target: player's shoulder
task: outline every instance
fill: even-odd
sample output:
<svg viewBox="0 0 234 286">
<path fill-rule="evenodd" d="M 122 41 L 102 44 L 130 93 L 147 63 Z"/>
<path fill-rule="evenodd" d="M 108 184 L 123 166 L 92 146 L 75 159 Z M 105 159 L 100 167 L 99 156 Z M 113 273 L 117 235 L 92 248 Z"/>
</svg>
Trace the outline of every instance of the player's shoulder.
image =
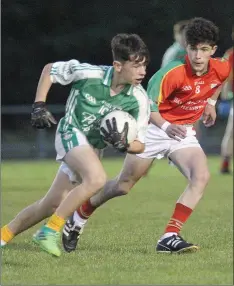
<svg viewBox="0 0 234 286">
<path fill-rule="evenodd" d="M 161 68 L 161 72 L 165 74 L 166 73 L 171 72 L 176 70 L 177 73 L 179 69 L 180 70 L 183 70 L 185 66 L 185 59 L 183 58 L 181 59 L 177 59 L 172 61 L 165 66 L 166 67 Z"/>
<path fill-rule="evenodd" d="M 109 66 L 100 65 L 96 65 L 88 63 L 82 63 L 77 60 L 73 59 L 69 61 L 70 66 L 71 66 L 74 71 L 79 70 L 91 71 L 91 72 L 95 70 L 96 70 L 102 73 L 106 71 L 109 67 Z"/>
<path fill-rule="evenodd" d="M 168 47 L 165 53 L 168 53 L 166 52 L 171 53 L 177 53 L 180 49 L 180 45 L 176 42 L 174 43 L 170 46 Z"/>
<path fill-rule="evenodd" d="M 229 61 L 223 57 L 224 58 L 212 58 L 210 59 L 210 63 L 212 67 L 212 68 L 216 73 L 221 80 L 225 80 L 228 76 L 230 72 L 230 68 L 231 69 Z"/>
<path fill-rule="evenodd" d="M 96 65 L 88 63 L 82 63 L 76 59 L 72 59 L 68 61 L 67 61 L 64 67 L 64 69 L 68 69 L 71 73 L 78 73 L 80 78 L 86 79 L 93 78 L 103 78 L 108 69 L 111 69 L 111 66 L 100 65 Z"/>
<path fill-rule="evenodd" d="M 150 80 L 151 81 L 158 80 L 159 78 L 161 79 L 165 77 L 167 77 L 171 79 L 177 79 L 179 76 L 184 74 L 185 66 L 185 60 L 183 59 L 178 59 L 180 60 L 175 60 L 169 63 L 165 66 L 161 68 L 154 74 Z"/>
<path fill-rule="evenodd" d="M 163 56 L 164 58 L 170 56 L 171 57 L 177 53 L 178 51 L 178 49 L 176 45 L 174 44 L 172 45 L 166 49 L 166 50 Z"/>
<path fill-rule="evenodd" d="M 147 97 L 147 93 L 143 86 L 140 84 L 133 86 L 132 89 L 132 94 L 135 96 L 139 95 L 140 96 Z"/>
<path fill-rule="evenodd" d="M 223 58 L 228 59 L 231 57 L 233 57 L 233 47 L 232 47 L 228 49 L 227 49 L 224 54 Z"/>
<path fill-rule="evenodd" d="M 132 95 L 139 101 L 143 103 L 144 102 L 148 101 L 148 96 L 147 92 L 142 85 L 138 84 L 140 85 L 133 86 L 132 91 Z"/>
<path fill-rule="evenodd" d="M 140 85 L 133 86 L 132 94 L 135 99 L 138 103 L 139 109 L 142 110 L 146 110 L 147 110 L 147 108 L 149 113 L 150 104 L 149 97 L 147 92 L 142 85 L 138 84 Z"/>
</svg>

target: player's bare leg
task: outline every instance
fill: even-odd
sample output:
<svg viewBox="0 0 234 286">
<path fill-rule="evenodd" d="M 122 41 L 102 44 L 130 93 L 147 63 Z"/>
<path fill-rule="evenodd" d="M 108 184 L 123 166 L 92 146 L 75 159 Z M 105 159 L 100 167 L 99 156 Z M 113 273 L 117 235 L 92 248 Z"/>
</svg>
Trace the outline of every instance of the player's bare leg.
<svg viewBox="0 0 234 286">
<path fill-rule="evenodd" d="M 64 160 L 71 170 L 80 175 L 82 182 L 81 184 L 73 188 L 64 199 L 55 211 L 55 212 L 50 218 L 46 225 L 41 228 L 34 238 L 41 248 L 51 254 L 56 256 L 60 256 L 61 252 L 57 244 L 59 239 L 60 230 L 61 230 L 67 218 L 81 205 L 101 189 L 104 185 L 106 181 L 106 175 L 102 165 L 98 157 L 95 153 L 93 149 L 88 145 L 81 146 L 75 147 L 66 153 Z"/>
<path fill-rule="evenodd" d="M 67 221 L 63 231 L 63 244 L 64 248 L 68 253 L 75 250 L 81 233 L 85 224 L 96 208 L 97 208 L 103 204 L 107 201 L 115 197 L 126 195 L 136 183 L 147 171 L 150 167 L 154 159 L 143 159 L 131 154 L 127 154 L 124 163 L 123 167 L 118 177 L 112 180 L 109 180 L 105 185 L 102 191 L 99 192 L 88 200 L 78 208 L 76 212 Z"/>
<path fill-rule="evenodd" d="M 35 225 L 40 222 L 44 219 L 52 215 L 55 210 L 59 205 L 63 199 L 67 194 L 74 186 L 69 180 L 68 174 L 66 174 L 59 168 L 55 178 L 49 190 L 45 196 L 41 199 L 30 205 L 17 214 L 15 218 L 8 224 L 4 226 L 1 230 L 1 245 L 4 245 L 10 241 L 13 237 Z"/>
<path fill-rule="evenodd" d="M 159 241 L 156 249 L 160 252 L 178 252 L 193 251 L 198 249 L 198 247 L 192 244 L 190 244 L 181 239 L 179 235 L 183 225 L 188 219 L 197 205 L 201 199 L 204 193 L 205 188 L 209 180 L 209 174 L 206 157 L 202 149 L 198 147 L 190 147 L 188 148 L 180 149 L 170 154 L 170 158 L 180 171 L 188 180 L 188 184 L 185 190 L 180 197 L 177 202 L 172 216 L 167 225 L 165 229 L 164 234 Z"/>
<path fill-rule="evenodd" d="M 220 172 L 224 174 L 229 174 L 230 172 L 230 162 L 232 157 L 233 151 L 233 107 L 232 105 L 228 119 L 228 120 L 225 132 L 221 145 L 221 154 L 222 160 L 221 165 Z"/>
<path fill-rule="evenodd" d="M 143 175 L 143 177 L 147 177 L 149 174 L 149 173 L 153 166 L 153 159 L 151 163 L 151 164 L 147 170 Z"/>
<path fill-rule="evenodd" d="M 119 175 L 113 180 L 108 181 L 105 185 L 102 191 L 101 191 L 91 198 L 90 201 L 92 205 L 97 208 L 108 200 L 118 196 L 126 195 L 143 175 L 144 175 L 151 166 L 154 159 L 144 159 L 140 158 L 135 155 L 127 154 L 124 163 L 123 167 Z"/>
</svg>

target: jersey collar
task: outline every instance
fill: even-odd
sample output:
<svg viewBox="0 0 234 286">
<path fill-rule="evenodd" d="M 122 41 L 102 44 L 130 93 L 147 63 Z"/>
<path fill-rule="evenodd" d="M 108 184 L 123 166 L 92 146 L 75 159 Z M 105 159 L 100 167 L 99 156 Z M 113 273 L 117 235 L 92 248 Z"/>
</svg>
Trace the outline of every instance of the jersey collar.
<svg viewBox="0 0 234 286">
<path fill-rule="evenodd" d="M 109 87 L 111 86 L 112 78 L 114 69 L 113 67 L 109 67 L 105 72 L 103 79 L 103 84 Z M 133 93 L 133 87 L 134 89 L 133 85 L 127 84 L 129 85 L 126 85 L 124 89 L 123 88 L 122 92 L 128 95 L 132 95 Z"/>
</svg>

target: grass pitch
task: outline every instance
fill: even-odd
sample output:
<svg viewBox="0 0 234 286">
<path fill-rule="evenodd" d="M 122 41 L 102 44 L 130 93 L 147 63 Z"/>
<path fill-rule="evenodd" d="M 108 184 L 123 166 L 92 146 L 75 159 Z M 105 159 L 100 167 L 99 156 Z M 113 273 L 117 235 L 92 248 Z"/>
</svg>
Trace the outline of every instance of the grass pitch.
<svg viewBox="0 0 234 286">
<path fill-rule="evenodd" d="M 218 173 L 219 158 L 209 157 L 209 163 L 212 176 L 204 197 L 191 217 L 184 227 L 182 233 L 183 237 L 189 241 L 199 244 L 201 248 L 197 253 L 178 255 L 156 254 L 155 249 L 156 241 L 161 235 L 172 213 L 175 202 L 186 185 L 186 181 L 179 173 L 175 167 L 169 167 L 166 160 L 156 161 L 147 178 L 141 180 L 135 187 L 128 196 L 115 199 L 100 207 L 90 219 L 81 237 L 78 251 L 70 254 L 64 252 L 60 258 L 54 258 L 43 252 L 32 242 L 32 234 L 40 227 L 38 225 L 15 238 L 9 245 L 2 250 L 2 258 L 1 285 L 67 285 L 116 284 L 193 285 L 233 285 L 233 176 L 223 176 Z M 37 162 L 6 162 L 2 164 L 2 225 L 8 222 L 23 208 L 41 197 L 47 191 L 58 167 L 57 162 L 47 161 L 39 161 Z M 109 177 L 113 177 L 121 170 L 122 159 L 116 160 L 104 160 L 104 165 Z"/>
</svg>

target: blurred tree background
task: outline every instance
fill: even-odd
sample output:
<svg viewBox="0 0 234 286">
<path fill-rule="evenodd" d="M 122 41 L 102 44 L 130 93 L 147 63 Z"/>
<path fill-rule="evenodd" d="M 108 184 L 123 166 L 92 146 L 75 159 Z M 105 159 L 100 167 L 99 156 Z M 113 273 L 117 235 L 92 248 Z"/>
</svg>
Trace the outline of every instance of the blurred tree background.
<svg viewBox="0 0 234 286">
<path fill-rule="evenodd" d="M 175 22 L 183 19 L 187 19 L 197 16 L 205 17 L 215 22 L 220 27 L 220 39 L 219 48 L 216 55 L 220 56 L 231 44 L 231 29 L 233 13 L 233 0 L 198 1 L 178 0 L 120 0 L 116 1 L 98 0 L 43 0 L 39 1 L 31 0 L 3 0 L 2 5 L 2 104 L 29 104 L 33 102 L 38 79 L 42 69 L 46 63 L 61 60 L 67 60 L 75 58 L 82 62 L 86 62 L 94 64 L 112 64 L 110 45 L 111 38 L 117 33 L 123 32 L 136 33 L 140 35 L 148 45 L 151 55 L 151 61 L 146 79 L 143 84 L 146 88 L 147 81 L 160 66 L 163 53 L 173 42 L 172 26 Z M 49 103 L 65 103 L 68 94 L 66 89 L 56 86 L 52 91 L 48 99 Z"/>
</svg>

